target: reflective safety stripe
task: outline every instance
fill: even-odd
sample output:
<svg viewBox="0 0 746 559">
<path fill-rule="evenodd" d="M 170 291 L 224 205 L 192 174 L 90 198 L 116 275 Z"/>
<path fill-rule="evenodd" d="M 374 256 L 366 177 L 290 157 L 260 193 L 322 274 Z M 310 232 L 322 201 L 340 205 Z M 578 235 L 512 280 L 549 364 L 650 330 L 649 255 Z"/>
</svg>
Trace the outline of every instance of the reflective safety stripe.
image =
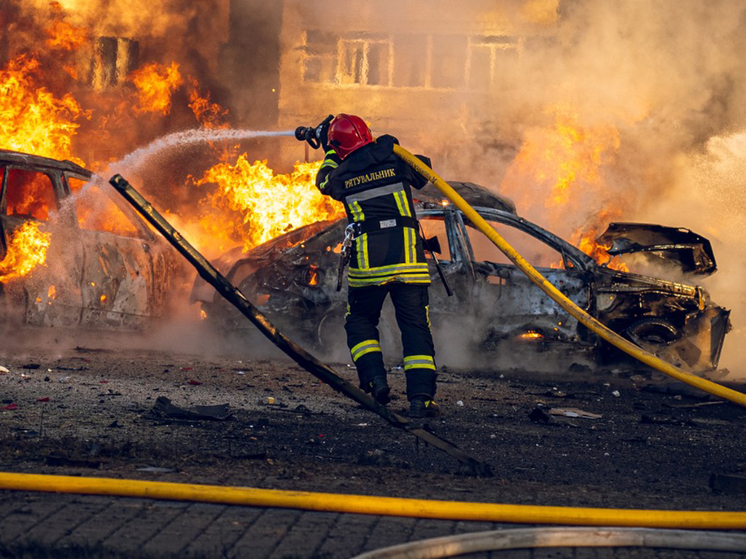
<svg viewBox="0 0 746 559">
<path fill-rule="evenodd" d="M 429 285 L 431 282 L 430 278 L 425 276 L 419 275 L 402 274 L 398 275 L 381 278 L 375 278 L 361 279 L 359 280 L 348 278 L 348 287 L 357 288 L 385 285 L 389 283 L 397 282 L 409 284 Z"/>
<path fill-rule="evenodd" d="M 365 217 L 364 213 L 360 205 L 357 201 L 353 201 L 348 204 L 354 222 L 360 222 L 364 221 Z"/>
<path fill-rule="evenodd" d="M 369 267 L 367 248 L 367 234 L 363 234 L 355 238 L 355 241 L 357 265 L 360 268 L 365 269 Z M 359 202 L 357 201 L 350 201 L 347 205 L 350 213 L 354 222 L 363 222 L 365 218 L 364 212 Z"/>
<path fill-rule="evenodd" d="M 405 193 L 403 190 L 394 193 L 394 197 L 401 216 L 412 216 L 411 210 Z"/>
<path fill-rule="evenodd" d="M 417 263 L 416 250 L 416 230 L 410 227 L 403 227 L 403 233 L 405 260 L 406 264 Z"/>
<path fill-rule="evenodd" d="M 393 184 L 379 187 L 351 194 L 345 196 L 345 199 L 348 203 L 365 201 L 382 196 L 390 194 L 404 193 L 404 184 L 400 182 Z"/>
<path fill-rule="evenodd" d="M 335 161 L 330 159 L 325 159 L 320 167 L 320 169 L 325 168 L 333 168 L 331 169 L 337 168 L 339 164 Z"/>
<path fill-rule="evenodd" d="M 368 234 L 364 234 L 356 238 L 356 249 L 358 269 L 362 269 L 365 270 L 369 269 L 368 250 Z"/>
<path fill-rule="evenodd" d="M 360 287 L 380 285 L 396 281 L 413 284 L 423 284 L 427 285 L 431 282 L 429 273 L 427 269 L 427 264 L 413 265 L 400 264 L 398 265 L 362 270 L 350 268 L 348 275 L 348 285 L 351 287 Z"/>
<path fill-rule="evenodd" d="M 380 341 L 373 339 L 370 340 L 366 340 L 355 345 L 350 351 L 353 361 L 357 361 L 361 357 L 369 353 L 376 352 L 381 352 Z"/>
<path fill-rule="evenodd" d="M 409 356 L 404 356 L 404 370 L 406 371 L 414 368 L 435 370 L 436 368 L 433 357 L 428 355 L 413 355 Z"/>
<path fill-rule="evenodd" d="M 351 277 L 365 277 L 385 275 L 389 275 L 399 273 L 425 273 L 429 276 L 428 266 L 427 263 L 403 263 L 399 264 L 394 264 L 390 265 L 364 269 L 352 267 L 348 270 Z"/>
</svg>

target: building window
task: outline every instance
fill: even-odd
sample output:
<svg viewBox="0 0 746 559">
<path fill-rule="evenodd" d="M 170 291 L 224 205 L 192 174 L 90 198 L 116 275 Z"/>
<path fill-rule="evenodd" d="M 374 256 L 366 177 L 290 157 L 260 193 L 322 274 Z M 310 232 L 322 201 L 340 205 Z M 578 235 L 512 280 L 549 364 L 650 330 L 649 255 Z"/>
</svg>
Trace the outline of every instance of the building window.
<svg viewBox="0 0 746 559">
<path fill-rule="evenodd" d="M 461 88 L 465 87 L 467 52 L 467 36 L 442 35 L 432 37 L 431 62 L 431 85 L 435 88 Z"/>
<path fill-rule="evenodd" d="M 392 46 L 389 37 L 364 34 L 341 38 L 339 42 L 339 63 L 337 69 L 337 83 L 344 84 L 377 85 L 390 86 Z"/>
<path fill-rule="evenodd" d="M 426 82 L 428 58 L 428 37 L 424 35 L 403 35 L 395 37 L 394 44 L 394 54 L 393 85 L 397 87 L 426 87 Z"/>
<path fill-rule="evenodd" d="M 304 81 L 318 83 L 373 85 L 387 86 L 391 84 L 393 44 L 388 36 L 359 33 L 341 37 L 332 33 L 309 30 L 306 34 L 305 54 L 302 69 Z"/>
<path fill-rule="evenodd" d="M 515 38 L 500 36 L 477 36 L 469 38 L 468 52 L 469 58 L 467 66 L 468 78 L 468 87 L 472 90 L 486 90 L 498 85 L 500 74 L 510 66 L 514 65 L 517 59 L 519 42 Z"/>
<path fill-rule="evenodd" d="M 93 60 L 91 62 L 91 82 L 94 87 L 99 90 L 114 86 L 122 85 L 125 81 L 127 76 L 138 66 L 139 54 L 139 44 L 135 40 L 119 37 L 99 37 L 95 43 Z"/>
<path fill-rule="evenodd" d="M 342 36 L 329 32 L 310 30 L 305 33 L 304 56 L 302 62 L 302 75 L 305 82 L 345 85 L 360 85 L 427 88 L 432 89 L 485 90 L 498 86 L 501 74 L 518 60 L 519 40 L 513 37 L 491 36 L 433 35 L 418 34 L 393 36 L 365 33 L 348 33 Z"/>
<path fill-rule="evenodd" d="M 309 30 L 306 34 L 305 54 L 303 64 L 303 78 L 305 82 L 326 83 L 336 83 L 338 36 L 333 33 L 319 31 Z"/>
</svg>

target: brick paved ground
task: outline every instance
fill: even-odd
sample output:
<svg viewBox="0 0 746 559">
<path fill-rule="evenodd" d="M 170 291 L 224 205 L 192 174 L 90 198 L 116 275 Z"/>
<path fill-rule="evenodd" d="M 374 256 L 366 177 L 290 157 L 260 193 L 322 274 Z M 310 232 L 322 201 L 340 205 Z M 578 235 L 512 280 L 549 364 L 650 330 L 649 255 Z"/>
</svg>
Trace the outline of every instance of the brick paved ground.
<svg viewBox="0 0 746 559">
<path fill-rule="evenodd" d="M 40 550 L 50 550 L 54 553 L 70 552 L 63 557 L 202 558 L 303 559 L 319 558 L 332 559 L 352 557 L 363 552 L 406 542 L 441 536 L 511 527 L 492 523 L 433 520 L 302 511 L 94 496 L 16 492 L 0 491 L 0 558 L 36 557 Z M 471 554 L 469 558 L 506 557 L 513 559 L 618 559 L 632 557 L 640 559 L 670 559 L 693 558 L 718 559 L 744 559 L 746 553 L 704 552 L 645 549 L 578 548 L 521 550 L 499 553 Z"/>
</svg>

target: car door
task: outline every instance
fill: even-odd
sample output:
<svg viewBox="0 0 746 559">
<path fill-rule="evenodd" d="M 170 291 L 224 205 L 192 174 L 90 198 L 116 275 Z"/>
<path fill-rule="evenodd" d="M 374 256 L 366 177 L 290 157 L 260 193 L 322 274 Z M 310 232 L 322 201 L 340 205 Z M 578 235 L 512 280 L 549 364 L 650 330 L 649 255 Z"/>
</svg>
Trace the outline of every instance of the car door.
<svg viewBox="0 0 746 559">
<path fill-rule="evenodd" d="M 6 321 L 21 322 L 36 326 L 52 326 L 65 327 L 78 325 L 83 302 L 80 287 L 82 275 L 82 246 L 75 226 L 61 207 L 64 193 L 61 175 L 57 170 L 11 162 L 0 164 L 0 174 L 2 178 L 2 190 L 0 194 L 0 225 L 2 240 L 2 250 L 0 268 L 0 289 Z M 48 237 L 49 242 L 43 262 L 39 261 L 33 268 L 23 272 L 17 262 L 12 264 L 10 252 L 18 249 L 17 243 L 21 232 L 30 228 Z M 32 252 L 45 250 L 38 245 L 35 250 L 22 249 L 26 258 Z"/>
<path fill-rule="evenodd" d="M 586 330 L 572 317 L 537 286 L 519 269 L 476 227 L 464 217 L 462 234 L 467 240 L 470 257 L 475 275 L 474 310 L 485 337 L 493 341 L 534 339 L 546 341 L 577 342 L 589 339 Z M 564 248 L 563 241 L 513 214 L 484 209 L 478 212 L 496 231 L 552 284 L 578 306 L 587 310 L 592 299 L 592 283 L 582 261 L 573 258 L 573 252 Z"/>
<path fill-rule="evenodd" d="M 438 209 L 427 209 L 418 211 L 417 215 L 422 231 L 422 236 L 433 249 L 425 251 L 432 283 L 430 290 L 430 317 L 436 323 L 450 322 L 454 316 L 462 315 L 464 311 L 473 305 L 473 291 L 475 287 L 475 276 L 468 250 L 460 213 L 452 205 Z"/>
<path fill-rule="evenodd" d="M 84 256 L 81 290 L 83 302 L 81 325 L 96 327 L 112 327 L 128 329 L 139 329 L 161 313 L 168 281 L 163 252 L 153 241 L 153 236 L 141 220 L 107 195 L 108 184 L 86 181 L 80 177 L 67 174 L 66 179 L 73 196 Z"/>
</svg>

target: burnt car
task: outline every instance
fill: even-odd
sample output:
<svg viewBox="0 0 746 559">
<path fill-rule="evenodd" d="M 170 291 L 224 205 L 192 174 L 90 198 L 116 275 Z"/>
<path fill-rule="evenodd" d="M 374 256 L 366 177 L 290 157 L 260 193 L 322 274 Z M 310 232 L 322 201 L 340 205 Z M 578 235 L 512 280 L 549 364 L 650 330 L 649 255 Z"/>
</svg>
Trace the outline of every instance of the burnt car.
<svg viewBox="0 0 746 559">
<path fill-rule="evenodd" d="M 594 363 L 614 363 L 627 358 L 579 323 L 536 286 L 455 207 L 431 184 L 415 194 L 417 216 L 429 245 L 437 247 L 438 255 L 428 255 L 432 278 L 430 316 L 437 342 L 457 342 L 468 353 L 490 356 L 515 354 L 521 348 L 530 348 L 531 353 L 584 354 Z M 713 303 L 704 287 L 679 281 L 615 270 L 600 264 L 573 245 L 517 214 L 513 202 L 473 183 L 450 182 L 474 209 L 553 284 L 576 304 L 610 328 L 638 344 L 689 371 L 703 374 L 716 371 L 726 333 L 730 330 L 729 311 Z M 223 255 L 215 264 L 236 286 L 281 328 L 322 350 L 344 347 L 343 317 L 346 307 L 346 289 L 337 290 L 339 257 L 346 219 L 316 223 L 280 236 L 242 255 L 240 247 Z M 709 275 L 717 269 L 709 241 L 686 229 L 636 224 L 613 224 L 599 240 L 608 244 L 610 254 L 642 254 L 666 265 L 676 264 L 682 278 Z M 192 292 L 192 302 L 200 302 L 209 318 L 230 330 L 248 327 L 248 323 L 198 278 Z M 436 259 L 454 296 L 448 296 L 436 267 Z"/>
<path fill-rule="evenodd" d="M 1 325 L 108 328 L 140 330 L 165 312 L 171 281 L 180 265 L 177 253 L 118 197 L 111 187 L 90 171 L 74 163 L 0 149 L 0 305 Z M 31 224 L 47 238 L 46 259 L 26 274 L 14 274 L 13 265 L 7 261 L 15 233 Z"/>
</svg>

